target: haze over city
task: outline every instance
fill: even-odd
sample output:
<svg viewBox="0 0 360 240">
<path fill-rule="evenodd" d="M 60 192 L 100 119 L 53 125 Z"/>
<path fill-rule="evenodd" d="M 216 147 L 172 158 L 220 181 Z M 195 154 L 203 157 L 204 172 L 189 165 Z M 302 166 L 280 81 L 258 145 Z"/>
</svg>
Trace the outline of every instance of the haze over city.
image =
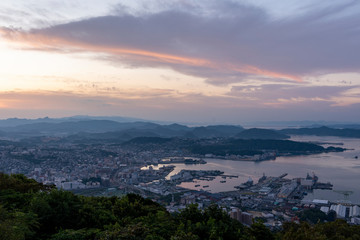
<svg viewBox="0 0 360 240">
<path fill-rule="evenodd" d="M 150 1 L 80 0 L 58 1 L 2 0 L 0 4 L 0 118 L 17 118 L 60 117 L 76 115 L 123 116 L 165 121 L 179 121 L 230 124 L 260 120 L 269 121 L 321 120 L 351 122 L 360 118 L 360 27 L 360 2 L 344 0 L 332 1 L 219 1 L 180 1 Z"/>
</svg>

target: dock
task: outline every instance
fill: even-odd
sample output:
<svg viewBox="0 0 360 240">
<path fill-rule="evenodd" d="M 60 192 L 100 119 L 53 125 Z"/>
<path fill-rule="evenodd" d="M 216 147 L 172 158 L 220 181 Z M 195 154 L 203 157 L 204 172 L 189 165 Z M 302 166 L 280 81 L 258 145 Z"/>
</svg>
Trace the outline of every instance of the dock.
<svg viewBox="0 0 360 240">
<path fill-rule="evenodd" d="M 226 178 L 238 178 L 238 176 L 236 175 L 221 175 L 221 177 Z"/>
</svg>

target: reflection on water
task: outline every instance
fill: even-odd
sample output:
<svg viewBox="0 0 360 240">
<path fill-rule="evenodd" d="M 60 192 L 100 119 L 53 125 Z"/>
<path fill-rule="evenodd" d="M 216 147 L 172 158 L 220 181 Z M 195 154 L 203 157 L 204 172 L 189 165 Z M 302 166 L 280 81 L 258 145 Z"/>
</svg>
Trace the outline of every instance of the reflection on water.
<svg viewBox="0 0 360 240">
<path fill-rule="evenodd" d="M 219 176 L 212 181 L 202 181 L 183 183 L 180 186 L 192 189 L 203 189 L 203 186 L 210 185 L 203 190 L 214 192 L 229 191 L 235 190 L 234 187 L 247 181 L 250 176 L 256 182 L 264 173 L 268 176 L 278 176 L 284 173 L 288 173 L 287 178 L 306 177 L 306 174 L 314 172 L 319 178 L 319 182 L 331 182 L 334 186 L 334 190 L 343 191 L 351 191 L 354 193 L 346 197 L 354 203 L 360 203 L 360 159 L 355 159 L 355 155 L 360 157 L 360 139 L 356 139 L 332 137 L 296 136 L 290 140 L 301 141 L 340 143 L 345 144 L 341 147 L 351 149 L 345 152 L 327 153 L 303 156 L 279 157 L 275 160 L 258 162 L 236 161 L 217 159 L 205 159 L 207 164 L 194 165 L 174 164 L 175 168 L 166 179 L 184 169 L 195 170 L 219 170 L 229 175 L 236 175 L 240 177 L 224 179 Z M 342 194 L 328 190 L 316 190 L 305 197 L 309 199 L 315 198 L 333 200 L 343 200 L 344 196 Z M 154 166 L 155 169 L 161 167 L 161 163 L 159 166 Z M 323 144 L 324 148 L 330 145 Z M 225 180 L 227 182 L 219 182 Z"/>
</svg>

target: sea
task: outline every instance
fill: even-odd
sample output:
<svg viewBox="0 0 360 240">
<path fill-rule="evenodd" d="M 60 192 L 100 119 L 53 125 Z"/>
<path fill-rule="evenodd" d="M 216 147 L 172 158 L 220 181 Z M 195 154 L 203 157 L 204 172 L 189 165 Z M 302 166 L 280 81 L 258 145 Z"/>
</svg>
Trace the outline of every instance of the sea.
<svg viewBox="0 0 360 240">
<path fill-rule="evenodd" d="M 332 146 L 346 148 L 347 150 L 343 152 L 334 152 L 308 155 L 290 156 L 284 156 L 278 157 L 274 160 L 269 160 L 257 162 L 247 161 L 238 161 L 209 158 L 204 158 L 207 164 L 190 165 L 182 164 L 172 164 L 176 168 L 166 177 L 168 178 L 184 169 L 191 170 L 218 170 L 223 171 L 225 175 L 238 176 L 236 177 L 228 177 L 225 179 L 219 176 L 210 181 L 202 180 L 195 180 L 192 182 L 184 182 L 178 186 L 190 189 L 199 190 L 202 189 L 214 193 L 237 190 L 234 187 L 246 182 L 250 177 L 256 183 L 261 176 L 279 176 L 287 172 L 286 178 L 292 179 L 293 178 L 304 177 L 308 174 L 318 176 L 320 182 L 329 183 L 333 184 L 333 190 L 314 190 L 305 197 L 306 200 L 321 199 L 336 202 L 348 202 L 354 204 L 360 204 L 360 139 L 354 138 L 307 136 L 292 136 L 290 140 L 306 142 L 313 142 L 325 147 Z M 152 166 L 156 169 L 164 165 L 161 164 L 157 166 Z"/>
</svg>

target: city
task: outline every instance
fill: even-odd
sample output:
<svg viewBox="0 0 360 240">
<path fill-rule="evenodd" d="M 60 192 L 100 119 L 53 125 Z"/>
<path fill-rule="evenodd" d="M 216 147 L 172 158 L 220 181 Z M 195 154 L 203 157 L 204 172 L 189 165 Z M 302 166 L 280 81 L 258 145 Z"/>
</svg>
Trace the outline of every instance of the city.
<svg viewBox="0 0 360 240">
<path fill-rule="evenodd" d="M 359 240 L 360 233 L 360 0 L 305 1 L 291 0 L 87 0 L 38 1 L 34 0 L 0 0 L 0 240 L 215 240 Z"/>
<path fill-rule="evenodd" d="M 287 180 L 285 173 L 280 176 L 269 176 L 263 175 L 256 184 L 251 178 L 235 187 L 233 191 L 213 193 L 207 190 L 208 185 L 195 185 L 198 191 L 178 186 L 184 182 L 193 182 L 198 180 L 211 181 L 216 177 L 221 177 L 224 184 L 228 178 L 237 178 L 238 176 L 229 176 L 220 171 L 184 170 L 167 177 L 174 169 L 173 164 L 179 163 L 190 164 L 206 164 L 206 157 L 217 157 L 210 154 L 203 155 L 193 155 L 189 152 L 171 148 L 154 148 L 153 151 L 138 145 L 108 144 L 78 144 L 64 143 L 58 139 L 46 137 L 31 143 L 8 142 L 0 147 L 0 171 L 11 174 L 21 173 L 44 184 L 53 185 L 60 189 L 72 191 L 77 194 L 100 196 L 123 196 L 129 193 L 135 193 L 155 201 L 166 207 L 169 212 L 179 212 L 189 204 L 196 204 L 201 209 L 215 203 L 227 212 L 232 217 L 250 226 L 255 218 L 261 218 L 270 229 L 280 228 L 284 221 L 299 221 L 299 213 L 306 210 L 319 210 L 327 215 L 334 210 L 337 218 L 344 219 L 353 224 L 360 224 L 360 210 L 359 206 L 346 201 L 338 202 L 317 199 L 309 200 L 303 200 L 304 196 L 315 189 L 332 189 L 332 183 L 321 183 L 315 174 Z M 238 161 L 239 157 L 228 157 Z M 242 160 L 249 161 L 248 157 Z M 156 170 L 153 166 L 157 166 Z"/>
</svg>

